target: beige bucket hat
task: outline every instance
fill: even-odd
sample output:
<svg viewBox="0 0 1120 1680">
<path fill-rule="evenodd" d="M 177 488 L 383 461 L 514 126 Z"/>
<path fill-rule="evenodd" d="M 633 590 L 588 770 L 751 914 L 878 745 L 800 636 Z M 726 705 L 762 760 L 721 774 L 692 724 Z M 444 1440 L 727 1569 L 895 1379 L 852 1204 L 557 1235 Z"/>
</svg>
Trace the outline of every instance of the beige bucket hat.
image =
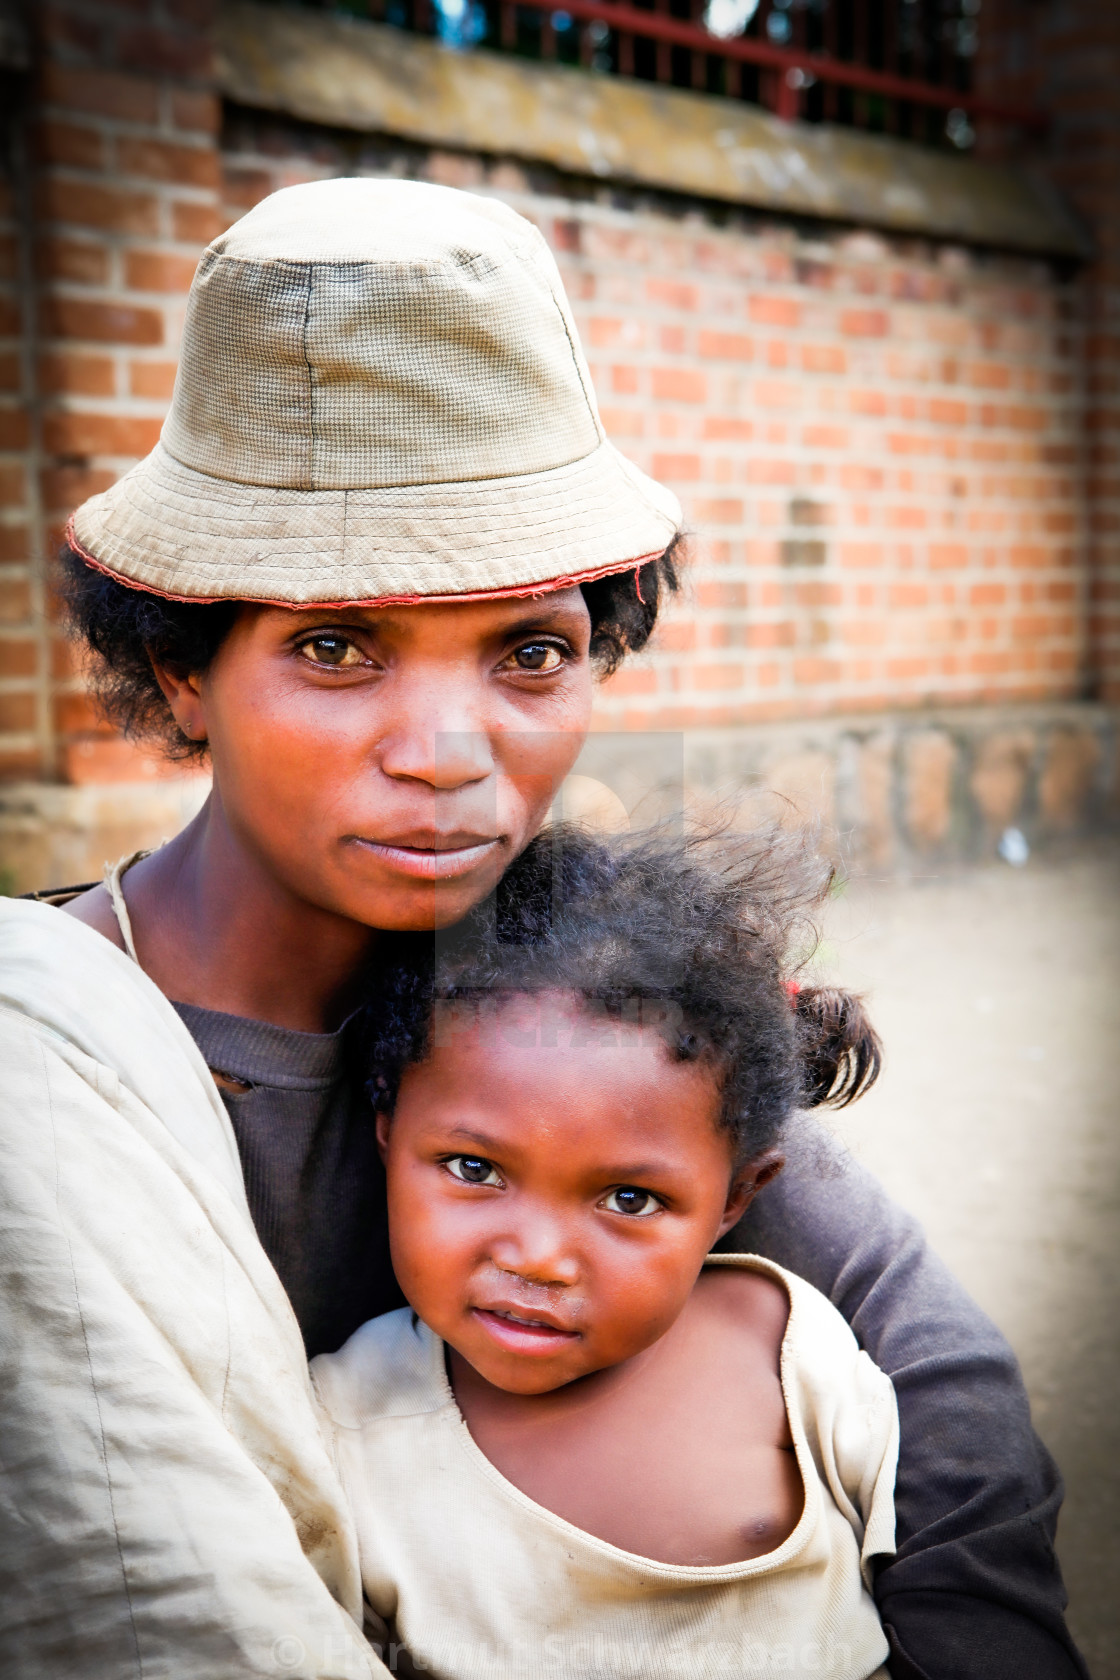
<svg viewBox="0 0 1120 1680">
<path fill-rule="evenodd" d="M 69 540 L 92 564 L 127 583 L 176 599 L 367 604 L 540 592 L 634 567 L 664 551 L 680 526 L 677 498 L 629 463 L 606 438 L 558 269 L 540 233 L 500 202 L 451 189 L 402 181 L 343 179 L 285 189 L 266 199 L 207 248 L 192 284 L 172 405 L 156 449 L 107 491 L 86 501 L 70 519 Z"/>
</svg>

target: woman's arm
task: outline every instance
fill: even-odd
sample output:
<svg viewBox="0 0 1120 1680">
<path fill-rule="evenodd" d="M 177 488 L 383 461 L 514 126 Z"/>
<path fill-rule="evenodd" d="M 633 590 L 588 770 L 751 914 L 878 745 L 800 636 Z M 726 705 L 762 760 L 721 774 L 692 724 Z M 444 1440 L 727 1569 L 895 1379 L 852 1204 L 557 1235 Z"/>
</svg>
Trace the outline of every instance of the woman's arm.
<svg viewBox="0 0 1120 1680">
<path fill-rule="evenodd" d="M 758 1198 L 746 1216 L 718 1245 L 722 1250 L 760 1253 L 800 1275 L 827 1295 L 852 1326 L 862 1347 L 894 1381 L 902 1428 L 896 1498 L 898 1553 L 876 1576 L 876 1597 L 892 1648 L 893 1680 L 1086 1680 L 1086 1670 L 1064 1623 L 1066 1596 L 1052 1546 L 1063 1488 L 1055 1465 L 1031 1427 L 1028 1402 L 1017 1362 L 1008 1344 L 929 1247 L 918 1222 L 891 1201 L 874 1177 L 851 1160 L 817 1125 L 803 1119 L 787 1151 L 787 1168 Z"/>
<path fill-rule="evenodd" d="M 176 1680 L 273 1680 L 280 1672 L 331 1680 L 386 1675 L 357 1626 L 360 1597 L 353 1530 L 313 1417 L 299 1332 L 247 1218 L 207 1166 L 191 1155 L 112 1067 L 86 1056 L 54 1030 L 0 1002 L 0 1651 L 5 1680 L 113 1680 L 174 1674 Z M 189 1087 L 194 1071 L 167 1038 L 152 1047 L 152 1077 Z M 136 1029 L 142 998 L 120 1029 Z"/>
</svg>

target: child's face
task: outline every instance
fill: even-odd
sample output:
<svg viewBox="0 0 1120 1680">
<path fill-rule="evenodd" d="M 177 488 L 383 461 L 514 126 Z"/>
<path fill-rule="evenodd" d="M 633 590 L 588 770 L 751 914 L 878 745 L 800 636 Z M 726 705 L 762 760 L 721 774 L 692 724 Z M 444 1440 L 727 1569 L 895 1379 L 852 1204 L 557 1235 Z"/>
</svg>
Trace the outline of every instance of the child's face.
<svg viewBox="0 0 1120 1680">
<path fill-rule="evenodd" d="M 773 1152 L 734 1174 L 731 1139 L 716 1126 L 720 1098 L 712 1074 L 702 1063 L 674 1060 L 656 1029 L 621 1036 L 602 1020 L 587 1018 L 570 999 L 516 997 L 453 1030 L 437 1030 L 429 1058 L 405 1072 L 394 1116 L 378 1123 L 387 1170 L 392 1257 L 401 1288 L 417 1314 L 487 1380 L 508 1392 L 541 1393 L 632 1357 L 661 1337 L 682 1310 L 711 1246 L 740 1216 L 754 1192 L 782 1163 Z M 552 1031 L 537 1030 L 550 1010 Z"/>
</svg>

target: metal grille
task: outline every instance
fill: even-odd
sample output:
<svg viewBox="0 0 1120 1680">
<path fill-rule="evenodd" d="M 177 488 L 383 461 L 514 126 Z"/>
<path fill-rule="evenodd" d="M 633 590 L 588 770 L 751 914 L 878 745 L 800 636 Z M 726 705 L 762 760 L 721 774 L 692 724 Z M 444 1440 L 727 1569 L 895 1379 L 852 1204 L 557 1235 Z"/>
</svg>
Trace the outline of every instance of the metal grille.
<svg viewBox="0 0 1120 1680">
<path fill-rule="evenodd" d="M 590 73 L 644 80 L 747 101 L 788 119 L 841 124 L 962 150 L 972 147 L 978 117 L 1030 130 L 1043 126 L 1036 113 L 992 105 L 972 93 L 972 69 L 979 36 L 981 0 L 558 0 L 321 0 L 321 9 L 340 11 L 439 39 L 460 51 L 481 48 L 582 67 Z"/>
</svg>

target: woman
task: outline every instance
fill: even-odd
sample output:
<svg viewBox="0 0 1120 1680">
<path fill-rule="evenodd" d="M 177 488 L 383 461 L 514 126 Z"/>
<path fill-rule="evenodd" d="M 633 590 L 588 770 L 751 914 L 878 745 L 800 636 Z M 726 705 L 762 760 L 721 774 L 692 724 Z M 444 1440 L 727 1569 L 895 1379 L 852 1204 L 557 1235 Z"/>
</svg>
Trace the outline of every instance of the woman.
<svg viewBox="0 0 1120 1680">
<path fill-rule="evenodd" d="M 5 1672 L 17 1675 L 369 1675 L 379 1666 L 361 1644 L 353 1535 L 309 1410 L 303 1354 L 334 1348 L 363 1320 L 399 1302 L 384 1244 L 384 1207 L 366 1098 L 348 1074 L 346 1022 L 385 931 L 447 927 L 482 898 L 539 827 L 588 729 L 592 675 L 649 638 L 661 592 L 673 588 L 677 504 L 607 443 L 556 268 L 536 230 L 496 202 L 402 182 L 339 181 L 277 193 L 212 245 L 194 280 L 173 408 L 154 454 L 73 517 L 67 575 L 72 618 L 105 665 L 109 709 L 184 754 L 209 754 L 215 791 L 183 835 L 63 906 L 8 904 L 0 912 L 0 985 L 7 1079 L 5 1430 Z M 876 1582 L 897 1676 L 1069 1676 L 1083 1672 L 1062 1623 L 1063 1596 L 1050 1545 L 1061 1490 L 1037 1441 L 1012 1354 L 870 1177 L 849 1166 L 822 1173 L 819 1135 L 725 1241 L 796 1270 L 830 1296 L 896 1386 L 902 1419 L 898 1555 Z"/>
</svg>

